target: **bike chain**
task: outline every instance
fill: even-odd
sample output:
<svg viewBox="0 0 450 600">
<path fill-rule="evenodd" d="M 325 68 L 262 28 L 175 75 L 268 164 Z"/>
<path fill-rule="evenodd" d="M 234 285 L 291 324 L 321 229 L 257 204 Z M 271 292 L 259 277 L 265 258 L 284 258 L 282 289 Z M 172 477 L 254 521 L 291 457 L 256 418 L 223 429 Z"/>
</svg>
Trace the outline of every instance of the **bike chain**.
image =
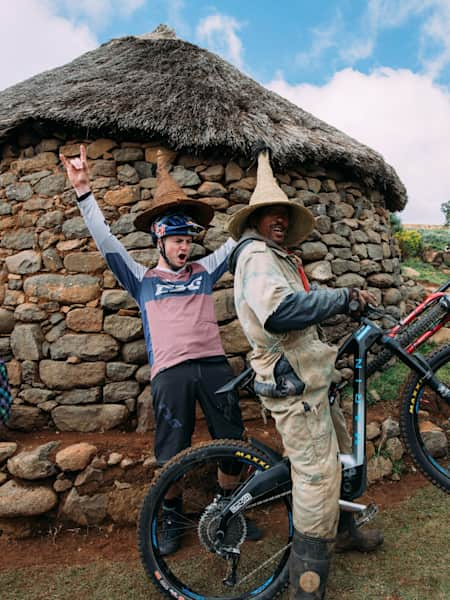
<svg viewBox="0 0 450 600">
<path fill-rule="evenodd" d="M 272 561 L 279 555 L 285 552 L 292 544 L 292 541 L 285 546 L 279 550 L 265 561 L 244 577 L 236 583 L 240 585 L 261 569 Z M 261 501 L 247 505 L 246 508 L 253 508 L 291 494 L 291 491 L 287 491 L 277 495 Z"/>
</svg>

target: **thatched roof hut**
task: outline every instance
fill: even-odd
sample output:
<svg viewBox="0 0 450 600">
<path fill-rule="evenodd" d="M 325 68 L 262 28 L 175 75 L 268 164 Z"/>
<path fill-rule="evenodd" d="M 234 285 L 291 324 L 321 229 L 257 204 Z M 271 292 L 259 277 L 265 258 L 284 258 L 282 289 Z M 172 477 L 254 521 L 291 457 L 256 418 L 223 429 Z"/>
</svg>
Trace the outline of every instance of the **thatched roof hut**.
<svg viewBox="0 0 450 600">
<path fill-rule="evenodd" d="M 138 308 L 114 278 L 94 244 L 75 203 L 75 195 L 59 162 L 58 155 L 77 156 L 80 142 L 86 144 L 93 191 L 112 230 L 135 260 L 152 268 L 160 257 L 148 234 L 135 230 L 134 217 L 154 205 L 157 181 L 154 175 L 158 147 L 172 150 L 171 174 L 189 197 L 202 199 L 215 209 L 215 216 L 202 241 L 194 246 L 194 258 L 217 249 L 228 236 L 227 225 L 232 214 L 247 204 L 256 183 L 256 167 L 251 163 L 255 145 L 264 142 L 274 150 L 275 175 L 289 198 L 310 209 L 315 218 L 315 231 L 295 251 L 302 257 L 307 275 L 314 283 L 337 287 L 368 287 L 391 314 L 399 318 L 416 287 L 403 285 L 398 250 L 389 222 L 389 210 L 400 210 L 406 202 L 406 191 L 392 168 L 376 153 L 253 81 L 214 54 L 176 38 L 163 27 L 152 35 L 114 40 L 64 66 L 41 74 L 0 93 L 0 355 L 6 359 L 15 400 L 9 425 L 14 429 L 39 429 L 47 425 L 61 430 L 82 431 L 102 430 L 124 425 L 144 431 L 153 427 L 148 367 Z M 242 371 L 249 347 L 235 314 L 231 275 L 219 281 L 213 297 L 225 352 L 236 372 Z M 347 331 L 345 317 L 338 317 L 323 330 L 329 341 L 338 341 Z M 256 405 L 246 398 L 241 405 L 245 418 L 254 418 Z"/>
<path fill-rule="evenodd" d="M 119 139 L 148 140 L 156 137 L 174 149 L 196 155 L 203 153 L 249 157 L 255 145 L 262 141 L 272 148 L 276 167 L 286 169 L 299 163 L 315 163 L 347 172 L 384 195 L 386 208 L 392 211 L 400 210 L 406 205 L 406 191 L 394 170 L 379 154 L 259 84 L 216 55 L 178 38 L 164 26 L 160 26 L 154 33 L 146 36 L 115 39 L 61 67 L 40 74 L 0 92 L 0 145 L 23 127 L 33 127 L 41 136 L 59 127 L 89 137 L 110 136 Z"/>
</svg>

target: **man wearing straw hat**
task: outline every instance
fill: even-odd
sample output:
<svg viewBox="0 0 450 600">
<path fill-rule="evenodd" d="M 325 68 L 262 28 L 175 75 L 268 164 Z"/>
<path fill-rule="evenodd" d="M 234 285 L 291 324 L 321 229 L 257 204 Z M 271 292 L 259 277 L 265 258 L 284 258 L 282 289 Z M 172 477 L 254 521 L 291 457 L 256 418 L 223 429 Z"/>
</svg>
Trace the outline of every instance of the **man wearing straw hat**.
<svg viewBox="0 0 450 600">
<path fill-rule="evenodd" d="M 236 243 L 230 239 L 211 255 L 188 264 L 192 242 L 208 225 L 215 212 L 206 202 L 190 199 L 170 176 L 168 170 L 169 153 L 158 150 L 157 186 L 153 206 L 135 219 L 136 228 L 150 234 L 160 254 L 157 267 L 149 269 L 133 260 L 109 229 L 90 189 L 89 174 L 85 147 L 80 146 L 80 157 L 70 160 L 60 156 L 77 196 L 79 207 L 92 236 L 110 268 L 120 283 L 136 301 L 140 309 L 151 370 L 152 396 L 156 422 L 155 437 L 155 456 L 160 465 L 190 445 L 195 423 L 195 402 L 199 401 L 205 415 L 208 428 L 212 438 L 241 438 L 244 430 L 237 395 L 216 395 L 214 391 L 234 377 L 222 347 L 212 297 L 213 284 L 226 272 L 228 255 Z M 179 490 L 174 487 L 166 496 L 163 508 L 164 524 L 162 538 L 159 542 L 161 554 L 170 554 L 178 549 L 180 542 L 182 499 Z M 225 466 L 219 472 L 219 484 L 224 489 L 233 485 L 237 474 L 225 473 Z M 248 525 L 248 539 L 257 539 L 260 534 L 252 523 Z"/>
<path fill-rule="evenodd" d="M 351 452 L 351 443 L 340 408 L 334 407 L 331 415 L 328 392 L 334 371 L 336 348 L 321 342 L 315 324 L 338 313 L 348 313 L 350 300 L 356 299 L 361 307 L 376 300 L 369 292 L 355 289 L 324 289 L 310 290 L 306 276 L 294 256 L 286 248 L 296 246 L 308 237 L 314 226 L 314 217 L 306 208 L 288 199 L 277 183 L 272 173 L 268 150 L 262 150 L 258 157 L 257 183 L 248 206 L 235 213 L 228 225 L 232 237 L 239 242 L 230 257 L 230 270 L 235 274 L 235 301 L 237 313 L 244 331 L 252 347 L 251 364 L 256 373 L 255 388 L 263 404 L 272 414 L 290 461 L 293 486 L 293 511 L 295 531 L 289 567 L 292 598 L 296 600 L 323 598 L 329 569 L 331 544 L 338 530 L 341 471 L 338 452 Z M 353 518 L 342 515 L 336 545 L 342 551 L 349 549 L 368 551 L 375 549 L 383 540 L 381 533 L 374 530 L 363 533 L 357 530 Z"/>
</svg>

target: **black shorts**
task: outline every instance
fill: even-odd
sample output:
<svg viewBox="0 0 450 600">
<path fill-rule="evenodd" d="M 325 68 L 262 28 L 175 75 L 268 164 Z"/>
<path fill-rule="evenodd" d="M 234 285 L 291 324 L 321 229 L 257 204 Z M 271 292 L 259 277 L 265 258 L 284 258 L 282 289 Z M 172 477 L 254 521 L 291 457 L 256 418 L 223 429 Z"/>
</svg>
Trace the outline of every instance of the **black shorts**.
<svg viewBox="0 0 450 600">
<path fill-rule="evenodd" d="M 244 430 L 237 393 L 216 395 L 215 391 L 233 378 L 234 374 L 229 364 L 224 357 L 209 358 L 186 361 L 158 373 L 151 381 L 151 390 L 156 424 L 154 444 L 156 460 L 162 465 L 180 451 L 190 446 L 195 424 L 195 408 L 197 399 L 205 416 L 209 432 L 212 438 L 217 439 L 223 438 L 242 439 Z"/>
</svg>

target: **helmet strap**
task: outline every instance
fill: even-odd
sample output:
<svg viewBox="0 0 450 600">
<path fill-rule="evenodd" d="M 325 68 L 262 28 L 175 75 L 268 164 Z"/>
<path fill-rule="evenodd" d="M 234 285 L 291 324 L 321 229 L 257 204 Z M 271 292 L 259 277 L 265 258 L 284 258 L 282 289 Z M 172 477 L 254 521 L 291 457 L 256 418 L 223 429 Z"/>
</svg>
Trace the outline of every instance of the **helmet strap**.
<svg viewBox="0 0 450 600">
<path fill-rule="evenodd" d="M 173 271 L 177 271 L 180 269 L 179 268 L 172 264 L 167 256 L 165 248 L 165 244 L 164 242 L 165 238 L 159 238 L 157 244 L 158 242 L 158 249 L 161 255 L 170 269 Z"/>
</svg>

